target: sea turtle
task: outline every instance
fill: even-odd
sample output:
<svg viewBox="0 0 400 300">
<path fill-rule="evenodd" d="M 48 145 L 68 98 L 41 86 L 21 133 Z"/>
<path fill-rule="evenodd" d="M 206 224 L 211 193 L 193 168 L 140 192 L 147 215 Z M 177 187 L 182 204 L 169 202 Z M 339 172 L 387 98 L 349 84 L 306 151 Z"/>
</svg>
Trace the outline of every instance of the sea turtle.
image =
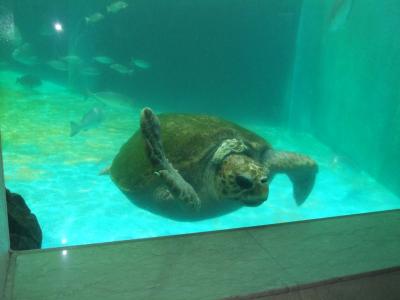
<svg viewBox="0 0 400 300">
<path fill-rule="evenodd" d="M 293 184 L 294 198 L 299 205 L 307 198 L 313 187 L 318 168 L 316 162 L 307 156 L 300 154 L 273 150 L 270 144 L 261 137 L 252 132 L 233 123 L 216 117 L 205 115 L 166 113 L 156 116 L 150 108 L 144 108 L 141 113 L 140 128 L 122 147 L 114 159 L 109 171 L 113 181 L 135 204 L 161 215 L 176 219 L 200 219 L 217 215 L 236 209 L 244 205 L 255 206 L 262 204 L 268 197 L 268 185 L 276 173 L 286 173 Z"/>
</svg>

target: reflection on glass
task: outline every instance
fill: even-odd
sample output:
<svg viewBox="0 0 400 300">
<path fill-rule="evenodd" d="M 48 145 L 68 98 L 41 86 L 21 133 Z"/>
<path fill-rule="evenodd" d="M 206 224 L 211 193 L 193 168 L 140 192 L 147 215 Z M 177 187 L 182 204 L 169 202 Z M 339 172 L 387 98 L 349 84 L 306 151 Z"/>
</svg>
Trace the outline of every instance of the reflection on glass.
<svg viewBox="0 0 400 300">
<path fill-rule="evenodd" d="M 0 5 L 0 112 L 6 185 L 13 192 L 21 195 L 32 214 L 36 215 L 41 228 L 27 229 L 20 235 L 46 248 L 227 229 L 386 210 L 400 207 L 400 191 L 398 150 L 400 146 L 399 36 L 392 34 L 392 28 L 398 28 L 398 17 L 394 10 L 376 9 L 377 4 L 355 5 L 354 1 L 238 1 L 234 0 L 170 1 L 143 0 L 131 1 L 98 1 L 90 0 L 72 6 L 60 1 L 24 1 L 24 5 Z M 18 220 L 25 225 L 27 213 Z"/>
</svg>

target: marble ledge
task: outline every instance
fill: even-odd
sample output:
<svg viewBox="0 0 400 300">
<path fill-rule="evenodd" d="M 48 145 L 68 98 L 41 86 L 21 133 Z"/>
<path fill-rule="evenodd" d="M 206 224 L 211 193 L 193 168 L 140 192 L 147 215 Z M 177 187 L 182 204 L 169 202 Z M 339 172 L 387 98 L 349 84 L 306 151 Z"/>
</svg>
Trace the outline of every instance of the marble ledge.
<svg viewBox="0 0 400 300">
<path fill-rule="evenodd" d="M 366 273 L 316 283 L 297 286 L 285 289 L 269 291 L 243 296 L 235 296 L 226 298 L 223 300 L 298 300 L 302 299 L 313 300 L 318 300 L 322 299 L 327 300 L 375 300 L 379 299 L 392 300 L 398 300 L 400 297 L 400 285 L 398 284 L 400 280 L 400 267 Z"/>
<path fill-rule="evenodd" d="M 13 254 L 14 272 L 12 283 L 9 287 L 7 300 L 89 299 L 216 299 L 260 292 L 294 286 L 376 270 L 400 265 L 400 210 L 386 212 L 273 225 L 215 232 L 103 244 L 38 251 L 17 252 Z"/>
</svg>

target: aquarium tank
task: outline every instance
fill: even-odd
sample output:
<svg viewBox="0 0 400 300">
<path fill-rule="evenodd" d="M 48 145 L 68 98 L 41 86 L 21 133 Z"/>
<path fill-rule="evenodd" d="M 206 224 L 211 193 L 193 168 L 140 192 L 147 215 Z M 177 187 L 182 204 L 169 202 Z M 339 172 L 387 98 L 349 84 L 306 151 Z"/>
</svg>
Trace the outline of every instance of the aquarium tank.
<svg viewBox="0 0 400 300">
<path fill-rule="evenodd" d="M 400 26 L 400 1 L 356 0 L 218 0 L 86 0 L 3 0 L 0 4 L 0 121 L 6 187 L 12 192 L 21 195 L 39 223 L 43 234 L 42 248 L 58 247 L 230 229 L 381 211 L 400 208 L 400 43 L 400 35 L 394 33 Z"/>
</svg>

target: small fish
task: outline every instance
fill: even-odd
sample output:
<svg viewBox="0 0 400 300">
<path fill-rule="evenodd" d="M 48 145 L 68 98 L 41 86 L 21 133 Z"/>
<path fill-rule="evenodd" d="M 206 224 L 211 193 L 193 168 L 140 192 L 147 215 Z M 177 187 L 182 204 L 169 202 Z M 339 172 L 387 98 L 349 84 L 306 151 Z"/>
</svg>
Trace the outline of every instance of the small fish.
<svg viewBox="0 0 400 300">
<path fill-rule="evenodd" d="M 144 60 L 140 59 L 134 59 L 132 58 L 131 62 L 133 65 L 142 69 L 147 69 L 151 67 L 151 64 L 148 62 Z"/>
<path fill-rule="evenodd" d="M 40 86 L 42 83 L 42 81 L 37 76 L 30 74 L 26 74 L 16 79 L 16 83 L 17 83 L 25 87 L 32 88 Z"/>
<path fill-rule="evenodd" d="M 35 65 L 39 63 L 39 59 L 38 58 L 34 53 L 30 44 L 29 43 L 25 43 L 15 49 L 12 53 L 12 56 L 14 60 L 22 64 L 24 64 L 30 66 Z"/>
<path fill-rule="evenodd" d="M 110 67 L 113 70 L 121 74 L 128 75 L 134 74 L 133 73 L 133 69 L 131 69 L 123 65 L 119 64 L 111 64 Z"/>
<path fill-rule="evenodd" d="M 47 62 L 47 66 L 48 65 L 52 68 L 59 71 L 65 72 L 69 70 L 68 65 L 65 61 L 59 60 L 51 60 Z"/>
<path fill-rule="evenodd" d="M 113 3 L 109 5 L 108 5 L 106 9 L 108 13 L 117 13 L 119 11 L 128 7 L 128 4 L 126 2 L 122 1 L 117 1 Z"/>
<path fill-rule="evenodd" d="M 67 55 L 62 58 L 62 60 L 69 64 L 73 64 L 78 65 L 76 64 L 81 64 L 82 62 L 81 58 L 75 55 Z"/>
<path fill-rule="evenodd" d="M 71 121 L 70 124 L 71 129 L 70 132 L 70 137 L 72 137 L 79 133 L 79 132 L 83 130 L 87 130 L 95 127 L 99 125 L 104 119 L 104 115 L 103 110 L 99 107 L 94 107 L 86 113 L 82 118 L 79 123 Z"/>
<path fill-rule="evenodd" d="M 100 13 L 97 12 L 87 17 L 85 17 L 85 20 L 87 24 L 93 24 L 98 22 L 102 20 L 105 17 Z"/>
<path fill-rule="evenodd" d="M 336 0 L 333 5 L 329 16 L 329 29 L 331 32 L 335 32 L 344 28 L 344 27 L 347 22 L 352 9 L 353 4 L 353 0 Z"/>
<path fill-rule="evenodd" d="M 121 94 L 110 91 L 104 91 L 102 92 L 92 93 L 88 92 L 88 97 L 92 97 L 93 98 L 103 105 L 110 108 L 120 110 L 132 109 L 134 103 L 131 97 L 126 96 Z"/>
<path fill-rule="evenodd" d="M 112 58 L 105 56 L 97 56 L 93 58 L 96 62 L 101 63 L 99 64 L 109 65 L 115 62 L 114 61 Z"/>
<path fill-rule="evenodd" d="M 96 68 L 91 66 L 87 66 L 80 70 L 81 74 L 89 76 L 98 76 L 102 74 L 100 70 Z"/>
</svg>

